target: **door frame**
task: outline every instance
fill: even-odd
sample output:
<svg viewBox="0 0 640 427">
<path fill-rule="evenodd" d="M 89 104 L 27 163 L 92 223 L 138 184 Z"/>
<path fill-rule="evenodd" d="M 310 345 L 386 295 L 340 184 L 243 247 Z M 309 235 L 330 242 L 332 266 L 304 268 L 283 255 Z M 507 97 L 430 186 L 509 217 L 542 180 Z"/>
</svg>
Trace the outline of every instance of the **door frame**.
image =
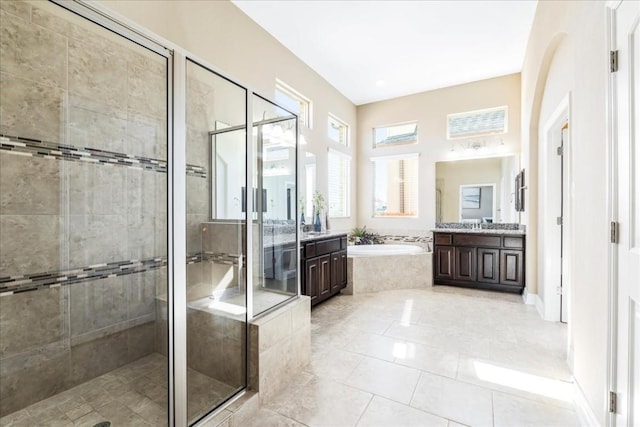
<svg viewBox="0 0 640 427">
<path fill-rule="evenodd" d="M 545 248 L 549 243 L 560 246 L 561 262 L 559 272 L 562 278 L 563 296 L 557 295 L 557 283 L 545 281 L 543 285 L 544 291 L 544 301 L 541 316 L 548 321 L 562 321 L 561 315 L 562 297 L 567 298 L 567 319 L 570 319 L 571 307 L 571 279 L 570 270 L 571 254 L 570 245 L 572 233 L 572 208 L 570 188 L 573 175 L 571 164 L 571 134 L 569 126 L 568 138 L 563 143 L 562 167 L 556 161 L 553 167 L 558 169 L 560 184 L 564 184 L 563 192 L 559 193 L 563 224 L 559 234 L 548 232 L 546 219 L 546 215 L 539 216 L 539 221 L 543 223 L 540 228 Z M 557 105 L 554 111 L 545 123 L 542 134 L 544 143 L 539 152 L 539 163 L 546 171 L 551 167 L 547 161 L 550 157 L 554 158 L 557 156 L 554 135 L 563 128 L 564 123 L 571 124 L 571 92 L 569 91 Z M 546 180 L 547 174 L 539 171 L 539 176 L 543 177 L 539 190 L 546 194 L 551 187 L 558 188 L 557 183 L 550 183 Z M 572 330 L 571 322 L 568 322 L 568 344 L 570 347 Z M 545 278 L 547 267 L 543 261 L 541 278 Z M 567 353 L 571 357 L 572 351 Z M 552 239 L 551 243 L 548 239 Z"/>
<path fill-rule="evenodd" d="M 609 392 L 617 390 L 617 328 L 619 310 L 617 305 L 618 291 L 618 249 L 617 244 L 610 241 L 608 245 L 607 267 L 608 285 L 607 354 L 607 375 L 604 393 L 606 397 L 605 402 L 605 427 L 615 426 L 616 420 L 616 414 L 608 411 Z M 618 201 L 617 166 L 618 145 L 616 135 L 616 128 L 617 118 L 615 105 L 616 101 L 615 74 L 611 73 L 608 61 L 606 65 L 607 69 L 605 86 L 606 100 L 606 119 L 607 177 L 606 194 L 607 224 L 602 225 L 609 227 L 612 221 L 618 221 L 617 209 Z M 607 58 L 615 45 L 615 11 L 621 4 L 623 0 L 608 0 L 605 5 L 606 11 L 606 52 Z"/>
</svg>

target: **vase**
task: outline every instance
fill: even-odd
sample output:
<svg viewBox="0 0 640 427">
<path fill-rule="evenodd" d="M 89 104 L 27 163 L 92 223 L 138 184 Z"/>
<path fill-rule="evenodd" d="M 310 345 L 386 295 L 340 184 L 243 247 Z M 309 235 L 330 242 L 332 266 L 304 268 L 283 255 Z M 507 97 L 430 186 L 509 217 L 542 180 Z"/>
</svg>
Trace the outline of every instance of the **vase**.
<svg viewBox="0 0 640 427">
<path fill-rule="evenodd" d="M 314 231 L 316 232 L 320 232 L 322 228 L 321 219 L 320 221 L 320 216 L 319 212 L 316 212 L 314 222 Z"/>
<path fill-rule="evenodd" d="M 301 213 L 300 220 L 300 225 L 303 226 L 305 225 L 305 218 L 304 213 Z"/>
</svg>

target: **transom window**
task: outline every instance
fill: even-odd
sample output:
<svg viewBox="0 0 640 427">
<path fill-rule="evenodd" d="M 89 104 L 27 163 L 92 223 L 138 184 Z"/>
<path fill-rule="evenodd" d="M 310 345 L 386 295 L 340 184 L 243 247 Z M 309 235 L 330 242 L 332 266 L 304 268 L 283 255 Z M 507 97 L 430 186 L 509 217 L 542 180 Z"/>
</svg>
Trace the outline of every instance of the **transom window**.
<svg viewBox="0 0 640 427">
<path fill-rule="evenodd" d="M 507 132 L 507 124 L 508 106 L 492 108 L 461 113 L 451 114 L 447 115 L 447 138 L 449 139 L 473 137 L 494 134 L 498 134 Z"/>
<path fill-rule="evenodd" d="M 417 121 L 374 128 L 374 147 L 379 147 L 392 145 L 411 144 L 417 143 Z"/>
<path fill-rule="evenodd" d="M 275 101 L 290 111 L 298 115 L 299 123 L 303 127 L 311 128 L 311 101 L 297 91 L 280 80 L 276 80 Z"/>
<path fill-rule="evenodd" d="M 372 158 L 373 166 L 374 196 L 373 217 L 417 217 L 418 213 L 418 153 L 405 155 L 389 156 Z"/>
<path fill-rule="evenodd" d="M 345 146 L 349 145 L 348 137 L 349 139 L 349 126 L 345 123 L 334 116 L 330 114 L 328 117 L 328 137 L 333 141 Z"/>
</svg>

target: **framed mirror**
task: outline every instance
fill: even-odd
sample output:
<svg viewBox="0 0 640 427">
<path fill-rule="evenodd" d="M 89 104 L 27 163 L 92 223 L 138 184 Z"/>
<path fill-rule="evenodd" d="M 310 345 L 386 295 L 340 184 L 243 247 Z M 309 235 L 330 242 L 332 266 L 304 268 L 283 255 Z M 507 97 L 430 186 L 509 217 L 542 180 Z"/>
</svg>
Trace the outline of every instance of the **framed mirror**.
<svg viewBox="0 0 640 427">
<path fill-rule="evenodd" d="M 436 222 L 470 222 L 483 223 L 496 222 L 511 223 L 517 221 L 513 183 L 519 168 L 518 156 L 510 156 L 450 161 L 436 162 Z"/>
</svg>

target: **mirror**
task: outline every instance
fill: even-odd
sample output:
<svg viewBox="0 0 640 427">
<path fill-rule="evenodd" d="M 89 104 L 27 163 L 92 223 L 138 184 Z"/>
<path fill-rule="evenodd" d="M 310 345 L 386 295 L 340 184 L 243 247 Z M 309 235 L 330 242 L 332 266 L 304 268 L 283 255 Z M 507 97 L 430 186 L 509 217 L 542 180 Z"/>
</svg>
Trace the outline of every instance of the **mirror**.
<svg viewBox="0 0 640 427">
<path fill-rule="evenodd" d="M 440 162 L 436 162 L 436 222 L 512 223 L 517 221 L 517 217 L 514 204 L 513 181 L 519 169 L 517 156 L 511 156 Z"/>
<path fill-rule="evenodd" d="M 311 224 L 312 220 L 312 211 L 313 207 L 312 204 L 313 194 L 316 189 L 316 158 L 315 154 L 309 152 L 305 152 L 302 157 L 302 161 L 301 172 L 299 176 L 300 194 L 301 199 L 300 210 L 300 215 L 304 214 L 305 220 L 305 224 Z"/>
<path fill-rule="evenodd" d="M 213 190 L 211 212 L 212 219 L 226 220 L 241 219 L 245 218 L 243 205 L 244 197 L 244 187 L 237 184 L 245 182 L 246 160 L 245 137 L 245 127 L 232 127 L 224 122 L 215 121 L 215 131 L 210 132 L 211 142 L 211 165 L 213 182 L 211 186 Z"/>
<path fill-rule="evenodd" d="M 263 147 L 262 157 L 263 169 L 263 195 L 265 206 L 263 206 L 264 220 L 275 220 L 294 221 L 296 217 L 296 211 L 295 152 L 295 119 L 290 119 L 271 124 L 266 124 L 261 128 Z"/>
</svg>

